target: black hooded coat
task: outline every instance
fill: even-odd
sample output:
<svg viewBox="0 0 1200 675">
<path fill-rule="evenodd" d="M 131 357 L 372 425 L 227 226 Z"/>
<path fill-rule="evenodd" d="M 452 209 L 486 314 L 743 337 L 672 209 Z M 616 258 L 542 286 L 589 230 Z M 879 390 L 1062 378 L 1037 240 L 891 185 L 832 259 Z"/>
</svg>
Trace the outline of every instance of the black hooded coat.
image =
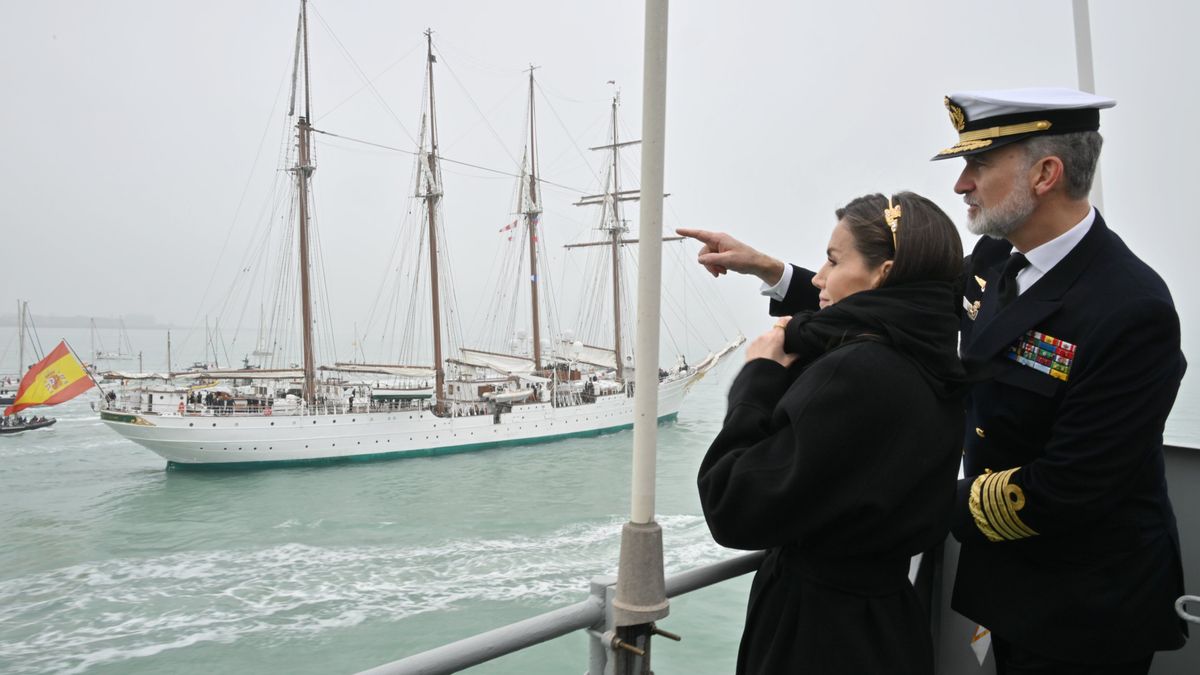
<svg viewBox="0 0 1200 675">
<path fill-rule="evenodd" d="M 859 292 L 821 311 L 797 313 L 785 330 L 785 351 L 799 357 L 788 369 L 768 358 L 749 361 L 732 384 L 724 426 L 701 463 L 698 482 L 703 511 L 715 541 L 730 548 L 769 551 L 753 581 L 737 666 L 738 673 L 933 673 L 933 659 L 928 617 L 908 580 L 910 557 L 939 545 L 949 530 L 964 423 L 964 376 L 957 354 L 956 294 L 950 284 L 927 282 Z"/>
</svg>

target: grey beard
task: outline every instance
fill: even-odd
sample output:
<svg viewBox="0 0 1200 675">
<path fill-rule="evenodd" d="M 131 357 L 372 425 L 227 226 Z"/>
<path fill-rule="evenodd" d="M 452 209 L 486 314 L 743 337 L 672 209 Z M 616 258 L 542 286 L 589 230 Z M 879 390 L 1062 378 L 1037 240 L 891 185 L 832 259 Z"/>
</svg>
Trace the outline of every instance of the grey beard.
<svg viewBox="0 0 1200 675">
<path fill-rule="evenodd" d="M 967 228 L 972 234 L 977 235 L 987 236 L 994 239 L 1006 239 L 1020 221 L 1010 221 L 996 222 L 995 218 L 986 216 L 982 212 L 976 218 L 968 220 Z"/>
<path fill-rule="evenodd" d="M 1005 239 L 1031 216 L 1036 207 L 1036 202 L 1032 194 L 1015 188 L 1013 192 L 1002 202 L 989 209 L 980 208 L 976 216 L 968 219 L 967 228 L 972 234 L 983 235 L 996 239 Z"/>
</svg>

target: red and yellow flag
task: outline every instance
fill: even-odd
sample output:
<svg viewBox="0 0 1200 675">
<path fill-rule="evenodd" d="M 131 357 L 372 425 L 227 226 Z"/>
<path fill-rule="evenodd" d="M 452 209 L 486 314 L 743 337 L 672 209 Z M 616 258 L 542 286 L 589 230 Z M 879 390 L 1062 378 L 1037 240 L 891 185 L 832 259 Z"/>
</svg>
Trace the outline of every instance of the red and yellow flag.
<svg viewBox="0 0 1200 675">
<path fill-rule="evenodd" d="M 92 387 L 94 383 L 80 362 L 69 349 L 65 341 L 61 341 L 58 346 L 43 359 L 31 367 L 23 377 L 13 404 L 3 410 L 5 416 L 14 414 L 28 407 L 57 405 L 71 399 Z"/>
</svg>

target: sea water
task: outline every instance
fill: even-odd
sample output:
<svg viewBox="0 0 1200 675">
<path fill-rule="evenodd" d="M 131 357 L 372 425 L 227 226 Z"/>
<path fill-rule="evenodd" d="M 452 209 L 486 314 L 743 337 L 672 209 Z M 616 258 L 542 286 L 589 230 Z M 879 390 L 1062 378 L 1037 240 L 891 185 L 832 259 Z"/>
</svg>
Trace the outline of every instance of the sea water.
<svg viewBox="0 0 1200 675">
<path fill-rule="evenodd" d="M 0 438 L 0 673 L 68 673 L 355 672 L 585 599 L 591 578 L 615 573 L 621 526 L 628 518 L 632 432 L 447 456 L 327 466 L 231 472 L 165 471 L 165 460 L 109 431 L 89 407 L 95 392 L 48 411 L 60 420 L 53 428 Z M 736 361 L 698 383 L 684 403 L 677 422 L 659 426 L 656 514 L 663 531 L 667 575 L 739 555 L 712 542 L 700 512 L 694 478 L 704 452 L 721 425 L 727 384 L 738 368 Z M 684 637 L 682 643 L 655 640 L 655 670 L 664 673 L 732 673 L 750 580 L 749 575 L 675 599 L 661 626 Z M 478 667 L 476 673 L 582 673 L 587 669 L 587 636 L 579 632 Z M 1194 396 L 1186 386 L 1168 429 L 1168 442 L 1195 445 L 1200 436 Z"/>
<path fill-rule="evenodd" d="M 59 421 L 49 429 L 0 438 L 0 673 L 69 673 L 354 672 L 585 599 L 591 578 L 615 573 L 622 524 L 628 520 L 632 432 L 626 431 L 596 437 L 430 458 L 235 472 L 166 471 L 164 460 L 107 429 L 90 408 L 94 392 L 48 411 Z M 694 488 L 696 469 L 723 416 L 727 367 L 695 386 L 676 422 L 659 427 L 657 520 L 663 527 L 667 575 L 738 555 L 711 542 Z M 671 615 L 659 625 L 684 636 L 683 643 L 656 640 L 654 656 L 658 672 L 728 672 L 733 668 L 749 584 L 749 576 L 672 601 Z M 587 670 L 587 635 L 577 633 L 476 668 L 479 673 L 579 673 Z"/>
</svg>

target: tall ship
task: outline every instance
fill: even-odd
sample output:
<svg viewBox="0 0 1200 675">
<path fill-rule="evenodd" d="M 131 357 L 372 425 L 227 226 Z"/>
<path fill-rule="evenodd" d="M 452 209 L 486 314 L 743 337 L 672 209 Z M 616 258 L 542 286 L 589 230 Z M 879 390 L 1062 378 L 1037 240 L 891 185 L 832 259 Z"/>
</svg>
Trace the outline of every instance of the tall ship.
<svg viewBox="0 0 1200 675">
<path fill-rule="evenodd" d="M 295 302 L 298 306 L 301 363 L 279 367 L 218 368 L 206 363 L 184 372 L 106 374 L 118 386 L 105 388 L 99 416 L 110 429 L 164 457 L 170 466 L 251 467 L 436 455 L 590 435 L 630 428 L 634 422 L 633 368 L 628 321 L 623 319 L 622 251 L 635 244 L 620 204 L 637 198 L 637 190 L 621 189 L 620 151 L 634 142 L 619 139 L 617 119 L 619 96 L 612 98 L 612 143 L 595 148 L 609 153 L 601 192 L 580 198 L 576 205 L 600 207 L 599 240 L 569 246 L 607 253 L 605 277 L 611 345 L 588 344 L 564 330 L 549 338 L 543 335 L 544 276 L 539 266 L 541 185 L 538 175 L 533 68 L 529 71 L 528 130 L 517 188 L 517 219 L 505 228 L 521 255 L 521 262 L 508 268 L 511 280 L 527 287 L 528 330 L 519 331 L 506 350 L 448 345 L 445 301 L 454 295 L 444 266 L 445 234 L 440 221 L 443 193 L 433 81 L 435 58 L 431 31 L 426 33 L 425 91 L 413 194 L 421 207 L 421 233 L 405 246 L 422 253 L 412 269 L 423 270 L 428 292 L 418 303 L 430 328 L 418 337 L 414 310 L 400 320 L 407 345 L 429 345 L 424 366 L 413 348 L 400 352 L 414 360 L 390 363 L 336 362 L 318 366 L 314 341 L 312 222 L 313 129 L 308 75 L 308 35 L 306 3 L 301 2 L 289 116 L 294 118 L 293 160 L 287 169 L 293 180 Z M 674 419 L 688 390 L 745 340 L 741 335 L 689 364 L 684 355 L 658 373 L 658 419 Z M 499 323 L 490 313 L 484 320 Z"/>
</svg>

